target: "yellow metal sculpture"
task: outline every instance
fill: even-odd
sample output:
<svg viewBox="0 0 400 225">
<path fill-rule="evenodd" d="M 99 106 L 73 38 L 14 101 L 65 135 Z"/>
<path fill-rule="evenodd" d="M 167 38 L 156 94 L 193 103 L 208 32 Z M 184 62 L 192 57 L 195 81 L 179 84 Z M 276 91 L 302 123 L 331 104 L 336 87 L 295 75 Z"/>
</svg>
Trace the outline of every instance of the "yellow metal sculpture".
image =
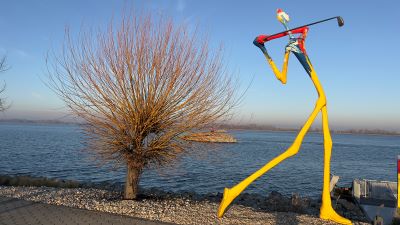
<svg viewBox="0 0 400 225">
<path fill-rule="evenodd" d="M 351 221 L 341 216 L 332 208 L 330 192 L 330 163 L 332 143 L 328 122 L 327 103 L 324 91 L 319 81 L 316 73 L 306 53 L 304 45 L 305 39 L 308 31 L 308 27 L 304 26 L 290 30 L 286 24 L 289 20 L 289 16 L 281 10 L 278 10 L 277 18 L 285 27 L 287 31 L 270 36 L 264 35 L 260 35 L 254 40 L 254 44 L 261 49 L 265 56 L 277 79 L 285 85 L 287 78 L 287 69 L 289 58 L 291 51 L 296 56 L 307 72 L 313 83 L 319 96 L 316 102 L 315 107 L 308 119 L 299 132 L 292 145 L 284 152 L 269 162 L 257 171 L 232 188 L 224 188 L 223 198 L 218 209 L 218 217 L 222 217 L 230 203 L 254 181 L 278 164 L 288 158 L 297 154 L 300 148 L 305 135 L 311 126 L 317 115 L 321 112 L 322 116 L 322 121 L 324 144 L 324 170 L 322 197 L 322 204 L 320 210 L 320 218 L 333 221 L 342 224 L 351 224 Z M 274 62 L 267 52 L 264 43 L 270 40 L 287 35 L 291 38 L 288 45 L 286 46 L 282 71 L 279 71 Z M 299 37 L 295 37 L 294 34 L 299 34 Z M 340 22 L 343 23 L 343 21 L 340 17 Z"/>
<path fill-rule="evenodd" d="M 397 174 L 398 178 L 397 183 L 397 213 L 400 217 L 400 155 L 398 155 L 397 162 Z"/>
</svg>

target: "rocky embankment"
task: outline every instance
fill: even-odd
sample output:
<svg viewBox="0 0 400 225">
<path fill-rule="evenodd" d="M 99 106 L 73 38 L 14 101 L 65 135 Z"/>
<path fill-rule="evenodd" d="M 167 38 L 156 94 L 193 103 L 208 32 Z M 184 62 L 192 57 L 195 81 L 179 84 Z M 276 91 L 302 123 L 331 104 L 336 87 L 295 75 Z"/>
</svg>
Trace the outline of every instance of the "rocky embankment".
<svg viewBox="0 0 400 225">
<path fill-rule="evenodd" d="M 224 130 L 218 130 L 220 131 L 207 132 L 203 132 L 193 133 L 186 135 L 182 137 L 183 139 L 189 141 L 204 142 L 223 143 L 236 143 L 237 141 L 234 137 L 229 134 Z"/>
<path fill-rule="evenodd" d="M 180 193 L 180 194 L 164 192 L 156 189 L 151 189 L 142 191 L 138 200 L 122 200 L 122 193 L 118 191 L 90 188 L 65 188 L 43 187 L 26 187 L 0 186 L 0 196 L 10 197 L 45 203 L 107 212 L 144 218 L 148 219 L 181 224 L 250 224 L 255 225 L 260 224 L 297 224 L 336 224 L 331 222 L 322 220 L 318 218 L 320 202 L 309 198 L 302 198 L 297 195 L 290 197 L 285 197 L 276 192 L 272 192 L 268 197 L 262 197 L 257 195 L 245 194 L 240 195 L 233 205 L 229 209 L 222 219 L 218 219 L 216 213 L 223 194 L 219 193 L 204 195 L 200 195 L 193 193 Z M 364 224 L 365 218 L 356 206 L 347 201 L 346 203 L 338 201 L 332 203 L 338 212 L 353 220 L 354 224 Z"/>
</svg>

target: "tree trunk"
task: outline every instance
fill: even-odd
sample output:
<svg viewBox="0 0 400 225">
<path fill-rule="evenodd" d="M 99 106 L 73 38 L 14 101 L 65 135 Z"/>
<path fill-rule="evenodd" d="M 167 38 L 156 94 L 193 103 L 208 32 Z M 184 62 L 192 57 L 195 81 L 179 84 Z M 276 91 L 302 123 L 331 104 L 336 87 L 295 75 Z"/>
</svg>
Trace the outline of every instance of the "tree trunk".
<svg viewBox="0 0 400 225">
<path fill-rule="evenodd" d="M 125 186 L 124 199 L 130 200 L 135 199 L 137 198 L 138 190 L 139 179 L 142 171 L 142 166 L 135 163 L 129 163 L 128 161 L 127 168 L 127 173 Z"/>
</svg>

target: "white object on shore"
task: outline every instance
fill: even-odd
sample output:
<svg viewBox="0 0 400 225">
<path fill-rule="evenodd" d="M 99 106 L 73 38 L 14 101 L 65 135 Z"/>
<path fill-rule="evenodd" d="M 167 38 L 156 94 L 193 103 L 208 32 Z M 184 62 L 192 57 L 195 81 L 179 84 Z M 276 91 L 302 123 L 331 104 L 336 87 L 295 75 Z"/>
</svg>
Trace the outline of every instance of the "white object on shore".
<svg viewBox="0 0 400 225">
<path fill-rule="evenodd" d="M 396 182 L 384 181 L 371 180 L 363 179 L 353 179 L 353 196 L 362 209 L 365 213 L 370 222 L 374 222 L 375 217 L 379 216 L 383 218 L 384 224 L 391 224 L 393 217 L 396 212 L 396 208 L 397 192 Z"/>
<path fill-rule="evenodd" d="M 330 182 L 330 191 L 331 193 L 337 183 L 340 177 L 335 175 L 333 175 Z"/>
</svg>

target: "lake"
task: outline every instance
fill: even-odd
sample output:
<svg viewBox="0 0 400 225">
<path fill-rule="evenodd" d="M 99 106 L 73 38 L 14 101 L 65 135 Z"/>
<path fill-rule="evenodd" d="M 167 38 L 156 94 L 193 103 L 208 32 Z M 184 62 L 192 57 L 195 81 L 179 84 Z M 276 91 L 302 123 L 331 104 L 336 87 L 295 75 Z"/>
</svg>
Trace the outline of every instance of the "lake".
<svg viewBox="0 0 400 225">
<path fill-rule="evenodd" d="M 147 169 L 142 175 L 140 185 L 146 188 L 152 187 L 175 192 L 193 191 L 200 194 L 223 192 L 223 187 L 231 187 L 242 180 L 288 148 L 296 136 L 296 132 L 252 131 L 231 131 L 230 133 L 238 139 L 238 144 L 205 144 L 200 148 L 190 150 L 179 158 L 177 162 L 166 167 Z M 52 124 L 11 124 L 1 123 L 0 128 L 0 175 L 26 175 L 65 179 L 97 183 L 104 182 L 123 185 L 125 178 L 125 168 L 113 169 L 110 163 L 100 166 L 94 161 L 91 153 L 83 150 L 83 137 L 78 125 Z M 354 178 L 396 181 L 397 177 L 396 157 L 400 152 L 400 136 L 391 136 L 344 134 L 332 134 L 333 142 L 331 165 L 331 174 L 340 175 L 339 186 L 349 186 Z M 275 190 L 285 195 L 298 193 L 304 196 L 317 197 L 321 195 L 323 168 L 323 136 L 318 133 L 309 133 L 306 137 L 299 153 L 278 165 L 251 185 L 245 192 L 266 195 Z"/>
</svg>

